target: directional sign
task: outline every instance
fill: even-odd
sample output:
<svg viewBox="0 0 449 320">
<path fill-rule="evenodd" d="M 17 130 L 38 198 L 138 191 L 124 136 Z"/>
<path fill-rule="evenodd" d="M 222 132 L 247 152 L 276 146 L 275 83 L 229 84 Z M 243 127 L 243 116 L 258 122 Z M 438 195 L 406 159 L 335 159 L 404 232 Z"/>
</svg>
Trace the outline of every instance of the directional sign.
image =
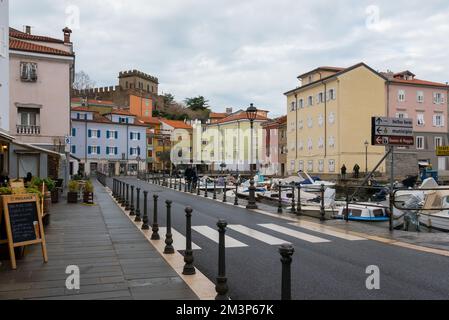
<svg viewBox="0 0 449 320">
<path fill-rule="evenodd" d="M 437 156 L 440 157 L 445 157 L 449 156 L 449 146 L 440 146 L 442 147 L 437 147 Z"/>
<path fill-rule="evenodd" d="M 374 117 L 372 120 L 372 146 L 413 146 L 415 142 L 413 132 L 413 120 L 409 119 L 390 118 L 378 117 Z"/>
</svg>

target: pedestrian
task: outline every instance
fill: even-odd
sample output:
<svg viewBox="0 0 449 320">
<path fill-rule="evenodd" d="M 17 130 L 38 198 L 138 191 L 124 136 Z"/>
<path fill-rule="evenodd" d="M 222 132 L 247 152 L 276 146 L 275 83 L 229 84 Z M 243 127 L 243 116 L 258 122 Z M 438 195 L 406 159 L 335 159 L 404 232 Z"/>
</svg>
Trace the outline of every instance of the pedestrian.
<svg viewBox="0 0 449 320">
<path fill-rule="evenodd" d="M 357 163 L 354 167 L 353 172 L 354 170 L 354 178 L 357 179 L 359 178 L 360 168 L 360 167 Z"/>
<path fill-rule="evenodd" d="M 197 171 L 198 170 L 194 169 L 192 171 L 192 189 L 195 189 L 196 190 L 198 186 L 198 178 Z"/>
<path fill-rule="evenodd" d="M 346 178 L 347 169 L 344 163 L 341 169 L 341 172 L 342 180 L 345 180 Z"/>
</svg>

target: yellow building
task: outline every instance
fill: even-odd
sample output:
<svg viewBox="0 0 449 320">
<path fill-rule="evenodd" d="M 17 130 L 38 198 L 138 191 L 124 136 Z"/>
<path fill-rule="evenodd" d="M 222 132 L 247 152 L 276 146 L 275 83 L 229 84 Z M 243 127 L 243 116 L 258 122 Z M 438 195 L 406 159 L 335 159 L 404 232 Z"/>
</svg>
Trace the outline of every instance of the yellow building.
<svg viewBox="0 0 449 320">
<path fill-rule="evenodd" d="M 321 67 L 299 76 L 300 86 L 286 93 L 288 109 L 287 131 L 288 147 L 288 155 L 287 170 L 290 175 L 300 171 L 321 175 L 332 176 L 340 174 L 340 168 L 345 165 L 350 173 L 357 163 L 360 167 L 362 172 L 365 171 L 366 153 L 365 142 L 369 142 L 368 153 L 368 169 L 372 170 L 385 154 L 385 147 L 371 147 L 371 116 L 386 116 L 386 79 L 363 62 L 348 68 Z M 386 166 L 384 162 L 377 170 L 385 174 Z"/>
</svg>

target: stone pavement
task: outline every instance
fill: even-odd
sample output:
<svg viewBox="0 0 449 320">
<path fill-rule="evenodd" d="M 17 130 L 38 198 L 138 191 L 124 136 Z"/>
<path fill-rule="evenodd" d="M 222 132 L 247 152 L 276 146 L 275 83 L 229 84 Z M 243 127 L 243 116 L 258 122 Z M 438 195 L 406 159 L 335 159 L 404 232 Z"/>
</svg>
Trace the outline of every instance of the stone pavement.
<svg viewBox="0 0 449 320">
<path fill-rule="evenodd" d="M 48 264 L 43 264 L 40 246 L 28 247 L 24 258 L 18 261 L 18 271 L 11 271 L 9 261 L 4 261 L 0 267 L 0 299 L 97 300 L 115 299 L 122 300 L 194 300 L 199 299 L 189 287 L 167 263 L 130 220 L 113 201 L 105 189 L 95 180 L 95 206 L 67 205 L 65 199 L 51 208 L 51 223 L 46 229 L 46 235 L 49 258 Z M 66 268 L 71 265 L 79 266 L 81 275 L 81 287 L 79 291 L 68 291 L 65 284 L 67 277 Z"/>
</svg>

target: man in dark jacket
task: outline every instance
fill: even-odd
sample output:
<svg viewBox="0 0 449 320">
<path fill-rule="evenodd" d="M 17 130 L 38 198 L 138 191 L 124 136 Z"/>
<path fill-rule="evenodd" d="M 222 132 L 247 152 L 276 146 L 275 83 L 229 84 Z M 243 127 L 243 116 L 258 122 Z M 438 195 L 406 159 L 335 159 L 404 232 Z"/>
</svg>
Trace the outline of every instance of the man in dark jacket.
<svg viewBox="0 0 449 320">
<path fill-rule="evenodd" d="M 360 171 L 360 167 L 357 163 L 354 167 L 354 178 L 357 179 L 359 178 Z"/>
<path fill-rule="evenodd" d="M 341 169 L 341 176 L 344 181 L 346 178 L 347 169 L 345 165 L 346 164 L 344 164 Z"/>
</svg>

